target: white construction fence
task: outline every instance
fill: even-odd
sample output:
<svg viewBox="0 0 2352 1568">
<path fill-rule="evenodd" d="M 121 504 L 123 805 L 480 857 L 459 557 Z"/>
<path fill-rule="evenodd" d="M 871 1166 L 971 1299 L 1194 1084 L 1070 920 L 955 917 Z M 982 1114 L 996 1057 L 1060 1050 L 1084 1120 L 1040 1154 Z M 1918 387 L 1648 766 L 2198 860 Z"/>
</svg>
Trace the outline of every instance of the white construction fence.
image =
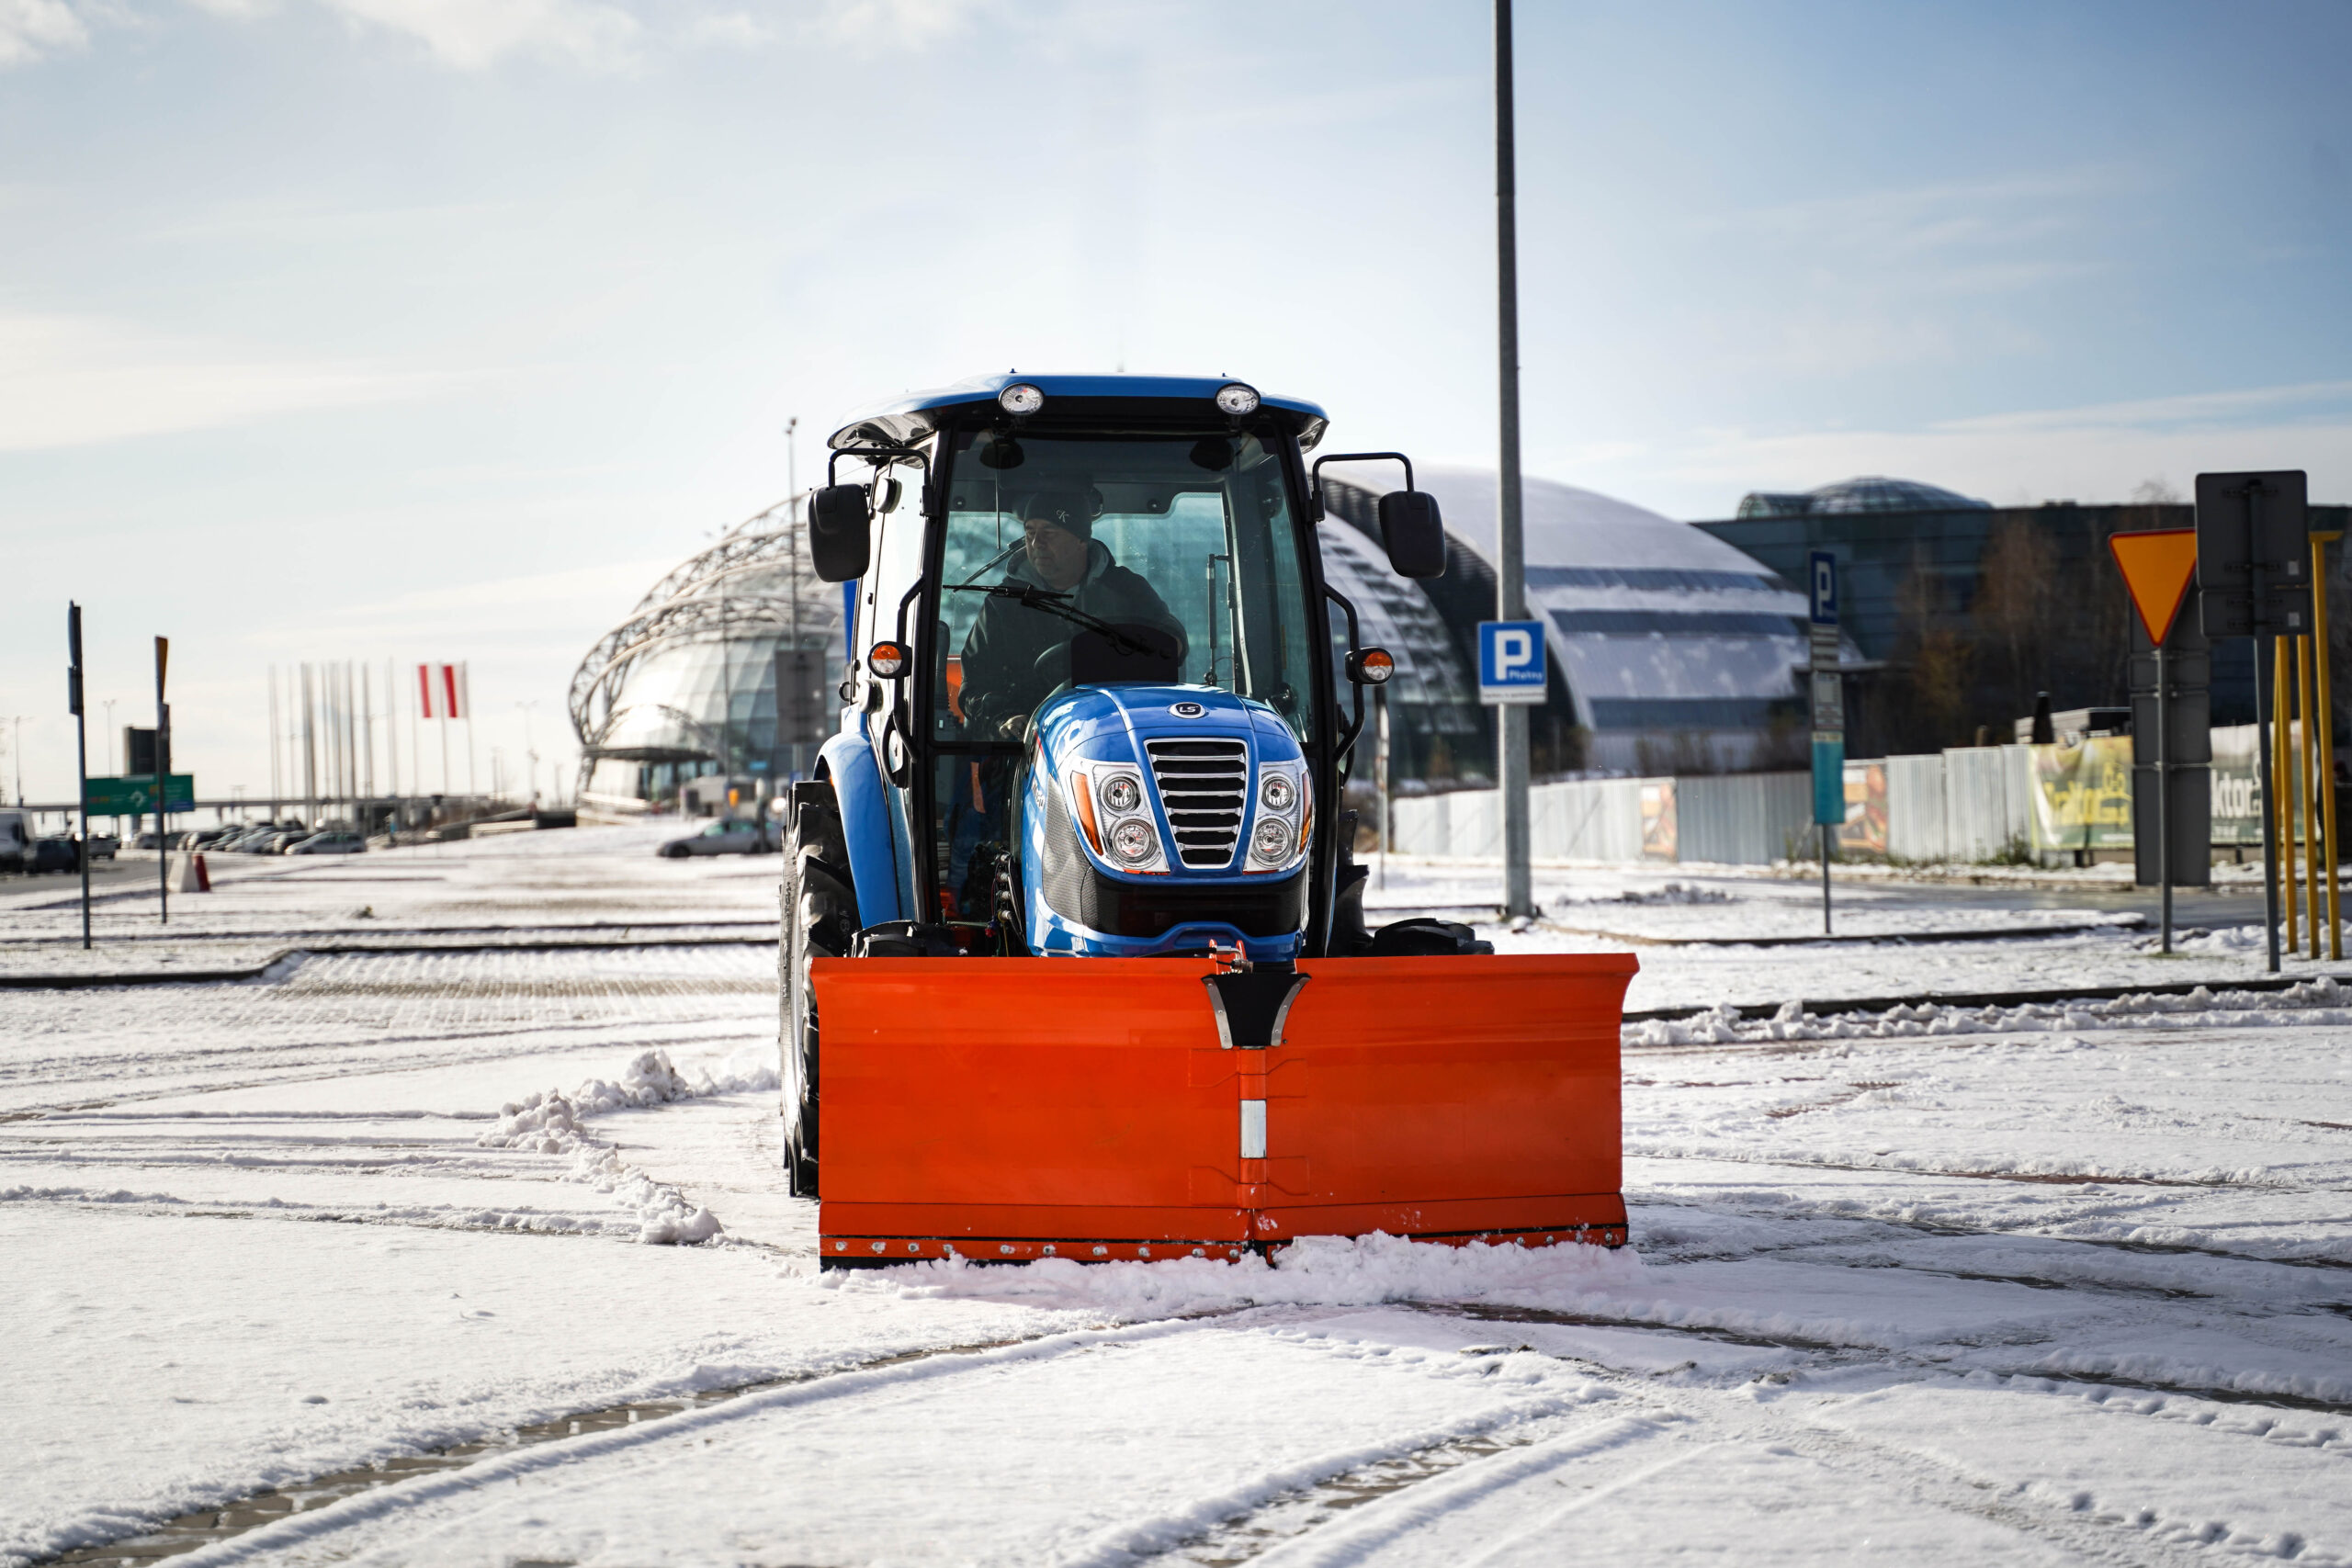
<svg viewBox="0 0 2352 1568">
<path fill-rule="evenodd" d="M 1836 830 L 1840 855 L 1918 863 L 2049 860 L 2080 852 L 2129 852 L 2132 843 L 2131 739 L 2098 736 L 2055 745 L 2003 745 L 1849 762 L 1844 774 L 1846 820 Z M 1816 855 L 1809 773 L 1778 773 L 1577 781 L 1531 788 L 1532 855 L 1540 861 L 1766 863 Z M 1396 798 L 1391 844 L 1396 853 L 1436 857 L 1499 858 L 1501 831 L 1497 792 L 1477 790 Z M 2214 729 L 2212 842 L 2220 846 L 2260 842 L 2260 795 L 2253 769 L 2253 726 Z"/>
</svg>

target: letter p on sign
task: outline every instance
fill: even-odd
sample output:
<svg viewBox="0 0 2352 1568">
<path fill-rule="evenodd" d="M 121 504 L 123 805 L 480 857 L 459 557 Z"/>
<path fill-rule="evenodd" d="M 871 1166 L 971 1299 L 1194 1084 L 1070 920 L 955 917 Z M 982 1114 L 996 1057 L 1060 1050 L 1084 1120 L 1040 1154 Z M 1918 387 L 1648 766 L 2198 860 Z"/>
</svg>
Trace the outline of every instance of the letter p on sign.
<svg viewBox="0 0 2352 1568">
<path fill-rule="evenodd" d="M 1546 645 L 1541 622 L 1532 621 L 1483 621 L 1479 626 L 1480 699 L 1484 704 L 1512 703 L 1540 705 L 1545 700 L 1547 679 Z"/>
</svg>

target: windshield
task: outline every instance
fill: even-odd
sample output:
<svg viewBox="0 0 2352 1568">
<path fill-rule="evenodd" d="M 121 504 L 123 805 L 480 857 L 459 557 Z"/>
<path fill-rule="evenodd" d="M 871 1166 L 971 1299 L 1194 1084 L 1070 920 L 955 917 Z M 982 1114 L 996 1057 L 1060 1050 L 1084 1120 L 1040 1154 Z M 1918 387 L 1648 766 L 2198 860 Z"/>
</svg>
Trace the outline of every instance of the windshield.
<svg viewBox="0 0 2352 1568">
<path fill-rule="evenodd" d="M 1038 704 L 1070 681 L 1149 680 L 1212 685 L 1269 703 L 1306 744 L 1312 739 L 1311 639 L 1296 526 L 1277 453 L 1251 435 L 1094 438 L 967 432 L 956 436 L 939 598 L 945 675 L 934 723 L 941 739 L 1015 739 Z"/>
</svg>

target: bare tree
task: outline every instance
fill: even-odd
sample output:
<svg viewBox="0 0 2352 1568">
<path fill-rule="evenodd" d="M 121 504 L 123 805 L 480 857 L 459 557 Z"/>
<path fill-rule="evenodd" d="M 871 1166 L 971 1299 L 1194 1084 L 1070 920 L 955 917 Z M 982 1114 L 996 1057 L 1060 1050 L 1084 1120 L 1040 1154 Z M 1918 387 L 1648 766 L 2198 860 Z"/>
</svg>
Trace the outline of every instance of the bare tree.
<svg viewBox="0 0 2352 1568">
<path fill-rule="evenodd" d="M 2030 712 L 2036 692 L 2046 688 L 2060 622 L 2059 548 L 2039 519 L 2009 516 L 1996 525 L 1985 550 L 1974 618 L 2001 667 L 2013 714 Z"/>
</svg>

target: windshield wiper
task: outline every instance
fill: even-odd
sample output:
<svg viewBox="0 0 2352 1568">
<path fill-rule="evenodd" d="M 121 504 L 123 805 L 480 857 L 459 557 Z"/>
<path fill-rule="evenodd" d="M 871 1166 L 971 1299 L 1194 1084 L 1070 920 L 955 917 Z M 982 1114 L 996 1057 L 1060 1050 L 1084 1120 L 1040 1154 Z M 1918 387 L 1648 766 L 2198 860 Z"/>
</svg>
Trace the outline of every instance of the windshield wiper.
<svg viewBox="0 0 2352 1568">
<path fill-rule="evenodd" d="M 982 588 L 969 583 L 948 586 L 950 592 L 981 592 L 990 596 L 1013 600 L 1030 608 L 1044 611 L 1107 637 L 1121 653 L 1148 654 L 1154 650 L 1117 626 L 1069 605 L 1068 592 L 1049 591 L 1032 584 L 1008 581 Z"/>
</svg>

